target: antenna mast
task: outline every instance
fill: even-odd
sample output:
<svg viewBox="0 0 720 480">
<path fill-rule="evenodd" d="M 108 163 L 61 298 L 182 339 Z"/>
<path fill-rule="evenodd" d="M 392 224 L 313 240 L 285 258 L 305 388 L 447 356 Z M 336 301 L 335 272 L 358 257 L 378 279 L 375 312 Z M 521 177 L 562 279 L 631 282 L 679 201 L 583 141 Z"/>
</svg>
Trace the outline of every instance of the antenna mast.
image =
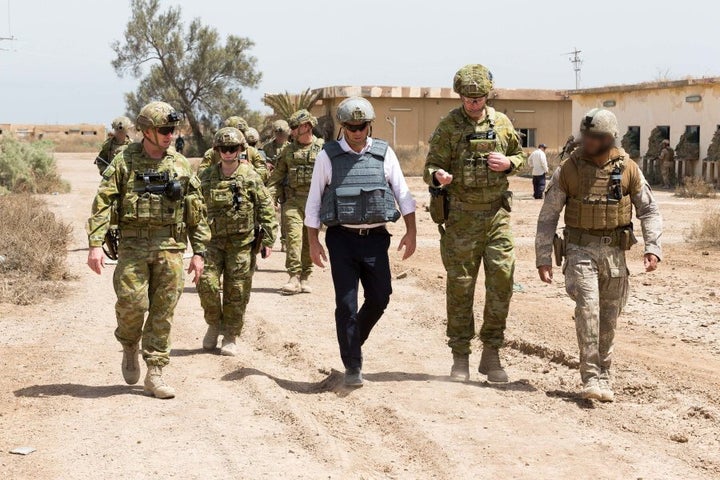
<svg viewBox="0 0 720 480">
<path fill-rule="evenodd" d="M 0 42 L 3 41 L 15 41 L 16 39 L 12 34 L 11 22 L 10 9 L 10 0 L 7 0 L 7 7 L 8 29 L 8 35 L 10 36 L 4 37 L 0 37 Z M 0 50 L 8 50 L 6 49 L 0 48 Z"/>
<path fill-rule="evenodd" d="M 575 90 L 579 89 L 580 83 L 580 76 L 581 68 L 583 61 L 579 54 L 583 52 L 575 47 L 573 51 L 563 54 L 564 56 L 570 56 L 569 60 L 573 65 L 573 69 L 575 73 Z"/>
</svg>

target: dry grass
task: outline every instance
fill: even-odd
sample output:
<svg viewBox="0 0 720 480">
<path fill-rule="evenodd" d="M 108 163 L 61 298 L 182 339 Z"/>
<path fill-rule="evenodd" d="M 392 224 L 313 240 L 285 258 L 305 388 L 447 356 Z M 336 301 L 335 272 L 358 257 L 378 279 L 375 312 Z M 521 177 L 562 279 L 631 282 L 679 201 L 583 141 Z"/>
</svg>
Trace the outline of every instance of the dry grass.
<svg viewBox="0 0 720 480">
<path fill-rule="evenodd" d="M 699 222 L 692 227 L 688 235 L 688 240 L 703 243 L 707 243 L 720 246 L 720 209 L 714 209 L 704 215 Z"/>
<path fill-rule="evenodd" d="M 715 198 L 716 194 L 716 191 L 713 185 L 698 177 L 686 177 L 682 183 L 676 187 L 675 196 L 686 198 Z"/>
<path fill-rule="evenodd" d="M 428 146 L 417 145 L 419 146 L 399 146 L 394 149 L 400 162 L 403 172 L 407 176 L 422 176 L 428 151 Z"/>
<path fill-rule="evenodd" d="M 11 137 L 0 138 L 0 194 L 9 192 L 16 193 L 49 193 L 60 192 L 65 193 L 70 190 L 69 184 L 61 179 L 57 172 L 55 160 L 52 151 L 52 143 L 46 141 L 24 142 Z"/>
<path fill-rule="evenodd" d="M 48 209 L 44 201 L 28 195 L 11 195 L 0 196 L 0 266 L 0 302 L 22 305 L 30 304 L 40 297 L 56 297 L 64 288 L 61 281 L 69 278 L 66 263 L 67 248 L 70 242 L 72 229 L 71 225 L 58 220 Z"/>
<path fill-rule="evenodd" d="M 69 153 L 92 152 L 99 152 L 103 142 L 106 138 L 101 135 L 95 136 L 74 136 L 60 137 L 54 137 L 50 140 L 54 146 L 54 150 L 57 152 Z"/>
</svg>

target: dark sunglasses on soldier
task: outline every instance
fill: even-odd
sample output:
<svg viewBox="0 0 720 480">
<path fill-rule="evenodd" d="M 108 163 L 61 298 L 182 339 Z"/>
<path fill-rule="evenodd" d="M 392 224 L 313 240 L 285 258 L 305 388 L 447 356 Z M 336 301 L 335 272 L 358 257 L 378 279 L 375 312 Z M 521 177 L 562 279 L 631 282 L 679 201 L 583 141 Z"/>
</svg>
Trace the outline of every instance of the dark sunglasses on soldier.
<svg viewBox="0 0 720 480">
<path fill-rule="evenodd" d="M 359 132 L 365 130 L 368 126 L 369 122 L 364 122 L 364 123 L 357 125 L 344 124 L 344 128 L 351 132 Z"/>
<path fill-rule="evenodd" d="M 235 153 L 239 151 L 240 147 L 241 146 L 236 145 L 234 146 L 222 146 L 218 147 L 221 153 Z"/>
<path fill-rule="evenodd" d="M 176 128 L 175 126 L 166 126 L 164 127 L 160 127 L 157 129 L 159 134 L 164 135 L 169 135 L 174 133 Z"/>
</svg>

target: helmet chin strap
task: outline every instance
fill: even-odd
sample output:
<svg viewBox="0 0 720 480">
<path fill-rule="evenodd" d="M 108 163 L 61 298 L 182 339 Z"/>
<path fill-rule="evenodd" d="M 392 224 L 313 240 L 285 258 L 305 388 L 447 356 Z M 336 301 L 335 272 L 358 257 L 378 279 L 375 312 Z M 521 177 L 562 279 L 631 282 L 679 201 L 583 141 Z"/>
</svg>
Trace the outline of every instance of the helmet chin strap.
<svg viewBox="0 0 720 480">
<path fill-rule="evenodd" d="M 144 139 L 148 140 L 151 144 L 159 148 L 163 148 L 159 143 L 159 139 L 157 129 L 153 128 L 152 131 L 154 139 L 153 139 L 147 134 L 147 130 L 143 131 L 143 135 Z"/>
</svg>

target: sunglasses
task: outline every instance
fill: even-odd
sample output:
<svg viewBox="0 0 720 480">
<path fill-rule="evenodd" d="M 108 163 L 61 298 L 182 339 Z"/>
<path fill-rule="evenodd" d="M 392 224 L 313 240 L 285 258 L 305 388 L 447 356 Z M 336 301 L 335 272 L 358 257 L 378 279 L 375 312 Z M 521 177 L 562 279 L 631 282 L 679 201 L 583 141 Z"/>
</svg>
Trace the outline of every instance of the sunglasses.
<svg viewBox="0 0 720 480">
<path fill-rule="evenodd" d="M 466 104 L 478 104 L 487 99 L 487 95 L 480 97 L 462 97 L 462 101 Z"/>
<path fill-rule="evenodd" d="M 175 126 L 167 126 L 163 127 L 159 127 L 157 130 L 159 134 L 166 136 L 167 135 L 173 134 L 175 132 L 176 128 Z"/>
<path fill-rule="evenodd" d="M 364 122 L 364 123 L 357 125 L 344 124 L 344 128 L 351 132 L 359 132 L 364 130 L 368 127 L 369 123 L 370 122 Z"/>
<path fill-rule="evenodd" d="M 235 153 L 239 151 L 240 147 L 240 146 L 235 145 L 237 146 L 222 146 L 218 147 L 221 153 Z"/>
</svg>

